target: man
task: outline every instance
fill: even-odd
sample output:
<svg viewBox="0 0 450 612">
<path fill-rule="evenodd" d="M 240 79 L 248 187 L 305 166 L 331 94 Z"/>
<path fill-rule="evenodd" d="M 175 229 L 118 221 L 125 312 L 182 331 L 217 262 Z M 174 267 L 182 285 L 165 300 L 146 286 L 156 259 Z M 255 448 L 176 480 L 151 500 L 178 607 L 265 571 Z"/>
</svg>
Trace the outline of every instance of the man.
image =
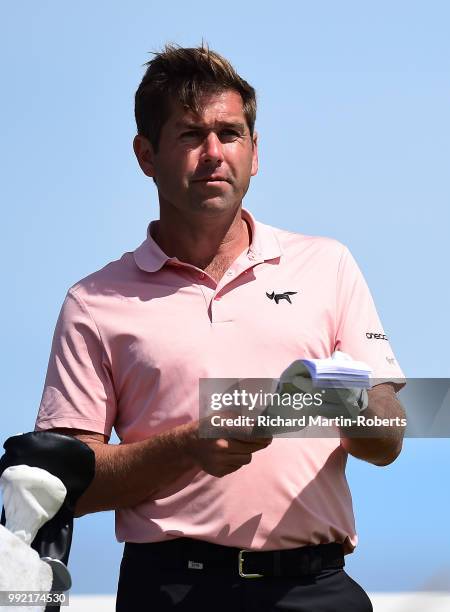
<svg viewBox="0 0 450 612">
<path fill-rule="evenodd" d="M 68 292 L 56 328 L 37 428 L 68 432 L 89 444 L 96 454 L 96 477 L 77 505 L 77 514 L 116 509 L 116 537 L 125 543 L 116 610 L 334 610 L 371 610 L 370 602 L 363 590 L 342 571 L 343 553 L 350 553 L 356 545 L 351 499 L 344 473 L 347 453 L 381 466 L 392 462 L 401 450 L 402 430 L 383 429 L 376 438 L 360 439 L 342 433 L 340 438 L 203 438 L 199 433 L 199 378 L 276 378 L 292 361 L 301 357 L 328 357 L 337 349 L 369 363 L 377 378 L 394 379 L 402 376 L 389 347 L 364 280 L 347 249 L 333 240 L 296 235 L 257 223 L 242 207 L 242 200 L 258 168 L 255 91 L 224 58 L 204 47 L 194 49 L 167 47 L 151 61 L 136 94 L 137 135 L 133 147 L 141 169 L 157 184 L 161 219 L 150 224 L 147 238 L 139 248 L 75 284 Z M 386 382 L 370 389 L 367 415 L 403 416 L 393 385 Z M 121 445 L 107 444 L 113 426 L 121 439 Z M 287 291 L 290 299 L 271 299 Z M 248 574 L 264 575 L 252 580 Z"/>
</svg>

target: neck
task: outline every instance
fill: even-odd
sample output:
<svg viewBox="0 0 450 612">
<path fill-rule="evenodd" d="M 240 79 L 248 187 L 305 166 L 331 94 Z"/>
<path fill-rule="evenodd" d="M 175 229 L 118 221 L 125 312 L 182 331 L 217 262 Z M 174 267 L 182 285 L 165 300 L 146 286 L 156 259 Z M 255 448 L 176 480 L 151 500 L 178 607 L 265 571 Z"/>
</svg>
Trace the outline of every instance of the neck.
<svg viewBox="0 0 450 612">
<path fill-rule="evenodd" d="M 212 215 L 201 213 L 194 215 L 187 215 L 174 208 L 161 207 L 160 219 L 153 237 L 162 250 L 170 257 L 176 257 L 181 261 L 188 263 L 202 269 L 208 268 L 212 263 L 226 259 L 230 261 L 235 259 L 250 243 L 249 229 L 241 214 L 241 205 L 236 210 L 220 212 Z"/>
</svg>

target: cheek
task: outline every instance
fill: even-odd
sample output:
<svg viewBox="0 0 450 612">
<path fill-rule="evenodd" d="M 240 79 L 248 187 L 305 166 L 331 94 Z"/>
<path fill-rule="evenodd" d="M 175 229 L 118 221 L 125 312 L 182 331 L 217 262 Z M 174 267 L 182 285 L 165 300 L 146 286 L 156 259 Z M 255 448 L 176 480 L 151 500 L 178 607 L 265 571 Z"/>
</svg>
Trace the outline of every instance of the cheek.
<svg viewBox="0 0 450 612">
<path fill-rule="evenodd" d="M 235 165 L 235 170 L 237 174 L 241 180 L 246 180 L 250 176 L 252 169 L 252 153 L 245 150 L 239 157 L 239 163 Z"/>
<path fill-rule="evenodd" d="M 189 176 L 193 173 L 193 169 L 195 169 L 191 156 L 187 155 L 181 157 L 177 155 L 166 155 L 164 161 L 156 165 L 156 170 L 161 183 L 163 181 L 169 185 L 171 185 L 183 183 L 187 181 Z"/>
</svg>

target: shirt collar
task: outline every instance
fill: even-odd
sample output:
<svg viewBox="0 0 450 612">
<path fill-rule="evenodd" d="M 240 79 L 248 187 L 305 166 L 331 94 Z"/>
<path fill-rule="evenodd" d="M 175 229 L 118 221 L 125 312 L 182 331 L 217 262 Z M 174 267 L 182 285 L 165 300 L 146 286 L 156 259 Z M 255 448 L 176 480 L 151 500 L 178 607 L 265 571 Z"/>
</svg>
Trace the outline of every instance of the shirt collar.
<svg viewBox="0 0 450 612">
<path fill-rule="evenodd" d="M 249 211 L 242 209 L 242 218 L 250 225 L 252 239 L 248 251 L 248 255 L 253 254 L 258 260 L 263 261 L 274 259 L 281 256 L 282 252 L 281 247 L 275 234 L 274 228 L 257 221 Z"/>
<path fill-rule="evenodd" d="M 248 254 L 254 257 L 255 261 L 265 261 L 280 257 L 282 253 L 281 248 L 274 231 L 272 227 L 266 225 L 256 221 L 249 211 L 242 209 L 242 218 L 247 221 L 250 227 L 252 236 L 251 243 L 248 250 Z M 147 237 L 139 247 L 133 253 L 136 265 L 142 270 L 148 272 L 155 272 L 159 270 L 169 261 L 178 262 L 177 258 L 166 255 L 158 245 L 152 236 L 152 232 L 157 222 L 153 221 L 148 225 L 147 232 Z"/>
<path fill-rule="evenodd" d="M 147 232 L 147 238 L 142 243 L 134 252 L 134 259 L 137 266 L 142 270 L 148 272 L 155 272 L 161 269 L 168 260 L 172 259 L 165 254 L 153 238 L 152 235 L 152 230 L 158 221 L 153 221 L 148 225 Z"/>
</svg>

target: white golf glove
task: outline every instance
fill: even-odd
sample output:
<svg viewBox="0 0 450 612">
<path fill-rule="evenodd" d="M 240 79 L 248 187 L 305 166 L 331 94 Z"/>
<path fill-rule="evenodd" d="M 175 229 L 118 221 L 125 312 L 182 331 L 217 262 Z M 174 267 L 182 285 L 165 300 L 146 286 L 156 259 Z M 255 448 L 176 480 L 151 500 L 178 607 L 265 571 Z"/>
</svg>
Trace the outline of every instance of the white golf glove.
<svg viewBox="0 0 450 612">
<path fill-rule="evenodd" d="M 321 416 L 332 418 L 338 416 L 350 417 L 354 418 L 367 408 L 368 402 L 368 398 L 366 389 L 350 387 L 346 388 L 342 387 L 314 387 L 309 370 L 301 360 L 295 360 L 281 375 L 277 387 L 277 393 L 284 394 L 307 393 L 313 395 L 319 392 L 322 398 L 322 404 L 320 407 L 316 406 L 311 407 L 310 410 Z M 351 357 L 345 353 L 336 350 L 332 355 L 332 359 L 343 361 L 352 361 Z"/>
</svg>

